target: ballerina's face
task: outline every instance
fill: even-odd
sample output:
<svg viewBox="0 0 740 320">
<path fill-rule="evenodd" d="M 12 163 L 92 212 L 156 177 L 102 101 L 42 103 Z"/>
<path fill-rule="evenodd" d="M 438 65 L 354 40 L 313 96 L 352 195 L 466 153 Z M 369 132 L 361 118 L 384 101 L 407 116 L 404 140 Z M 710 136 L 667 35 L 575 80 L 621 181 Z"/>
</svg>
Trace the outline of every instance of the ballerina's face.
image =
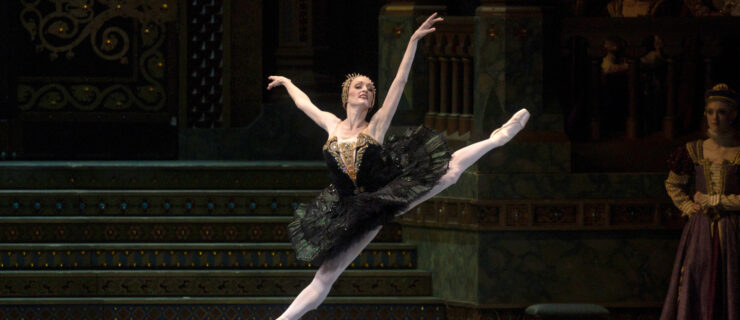
<svg viewBox="0 0 740 320">
<path fill-rule="evenodd" d="M 730 120 L 735 121 L 737 116 L 737 111 L 727 103 L 720 101 L 711 101 L 706 105 L 705 112 L 709 129 L 716 132 L 725 132 L 731 128 Z"/>
<path fill-rule="evenodd" d="M 360 76 L 353 79 L 350 85 L 348 92 L 347 104 L 355 106 L 357 105 L 362 106 L 367 109 L 372 108 L 374 102 L 375 94 L 375 87 L 372 81 L 368 77 Z"/>
</svg>

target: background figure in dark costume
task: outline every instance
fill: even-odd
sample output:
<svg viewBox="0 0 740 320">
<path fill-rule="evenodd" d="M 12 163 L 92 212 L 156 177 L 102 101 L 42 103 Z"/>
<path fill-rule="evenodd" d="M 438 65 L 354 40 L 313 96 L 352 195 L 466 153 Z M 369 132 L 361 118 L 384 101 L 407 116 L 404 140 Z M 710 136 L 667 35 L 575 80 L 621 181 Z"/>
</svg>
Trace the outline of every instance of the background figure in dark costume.
<svg viewBox="0 0 740 320">
<path fill-rule="evenodd" d="M 707 119 L 709 139 L 689 142 L 674 153 L 669 160 L 670 173 L 665 188 L 675 204 L 689 220 L 684 228 L 675 261 L 670 283 L 661 318 L 662 320 L 679 319 L 740 319 L 740 289 L 738 245 L 740 241 L 740 220 L 738 216 L 740 209 L 740 144 L 734 124 L 737 120 L 737 94 L 721 83 L 707 92 L 705 114 Z M 686 188 L 693 177 L 695 193 L 692 201 Z"/>
<path fill-rule="evenodd" d="M 392 137 L 383 142 L 403 91 L 419 40 L 436 29 L 431 26 L 443 20 L 434 13 L 412 35 L 396 75 L 381 107 L 368 123 L 364 119 L 373 105 L 376 93 L 374 83 L 367 77 L 356 74 L 349 75 L 343 84 L 342 101 L 348 117 L 342 120 L 317 108 L 308 97 L 285 77 L 269 76 L 268 90 L 278 86 L 284 86 L 297 106 L 330 135 L 324 147 L 324 155 L 333 183 L 310 203 L 301 205 L 295 212 L 295 219 L 289 226 L 292 241 L 298 258 L 320 264 L 314 279 L 296 298 L 278 320 L 297 319 L 307 312 L 317 307 L 325 299 L 333 284 L 343 271 L 379 232 L 383 224 L 435 195 L 456 182 L 462 172 L 490 150 L 506 143 L 523 128 L 530 116 L 526 109 L 520 110 L 504 125 L 492 133 L 489 139 L 470 145 L 451 154 L 442 136 L 427 128 L 420 127 L 399 137 Z"/>
</svg>

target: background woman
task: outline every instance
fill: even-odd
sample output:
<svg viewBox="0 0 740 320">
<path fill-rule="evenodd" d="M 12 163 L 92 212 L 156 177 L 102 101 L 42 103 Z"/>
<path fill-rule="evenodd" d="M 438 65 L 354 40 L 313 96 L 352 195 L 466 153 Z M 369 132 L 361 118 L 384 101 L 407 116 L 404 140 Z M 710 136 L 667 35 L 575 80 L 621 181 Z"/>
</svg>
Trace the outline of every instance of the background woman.
<svg viewBox="0 0 740 320">
<path fill-rule="evenodd" d="M 705 94 L 705 114 L 708 126 L 708 139 L 689 142 L 674 153 L 669 160 L 669 176 L 665 183 L 667 192 L 675 204 L 689 220 L 684 228 L 675 261 L 668 292 L 661 317 L 662 320 L 675 319 L 740 319 L 740 279 L 738 273 L 739 258 L 737 250 L 739 240 L 740 220 L 738 216 L 740 209 L 740 141 L 736 132 L 738 95 L 726 85 L 718 84 Z M 690 199 L 687 187 L 693 178 L 694 197 Z"/>
</svg>

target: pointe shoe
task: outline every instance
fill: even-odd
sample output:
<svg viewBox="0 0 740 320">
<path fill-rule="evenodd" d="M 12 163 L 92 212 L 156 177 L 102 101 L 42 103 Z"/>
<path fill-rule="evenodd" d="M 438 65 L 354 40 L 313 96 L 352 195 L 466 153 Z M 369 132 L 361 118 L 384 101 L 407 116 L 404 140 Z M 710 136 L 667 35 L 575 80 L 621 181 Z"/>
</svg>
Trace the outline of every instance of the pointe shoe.
<svg viewBox="0 0 740 320">
<path fill-rule="evenodd" d="M 523 129 L 529 119 L 530 115 L 527 109 L 521 109 L 516 113 L 503 125 L 492 133 L 489 139 L 493 141 L 496 146 L 501 146 L 505 144 L 511 140 L 517 133 Z"/>
</svg>

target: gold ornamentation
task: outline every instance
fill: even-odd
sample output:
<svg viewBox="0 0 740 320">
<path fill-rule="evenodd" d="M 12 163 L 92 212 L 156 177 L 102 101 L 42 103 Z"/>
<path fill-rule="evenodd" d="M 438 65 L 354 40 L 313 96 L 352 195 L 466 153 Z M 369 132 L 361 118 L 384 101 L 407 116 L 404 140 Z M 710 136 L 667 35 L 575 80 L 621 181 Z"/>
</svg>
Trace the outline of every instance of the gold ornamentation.
<svg viewBox="0 0 740 320">
<path fill-rule="evenodd" d="M 136 72 L 141 80 L 132 85 L 114 84 L 106 86 L 49 84 L 45 83 L 40 87 L 31 83 L 20 83 L 17 88 L 17 101 L 20 109 L 25 111 L 37 108 L 48 110 L 59 110 L 69 106 L 79 110 L 92 110 L 98 108 L 113 110 L 125 110 L 134 105 L 143 110 L 154 111 L 162 109 L 166 101 L 165 89 L 162 83 L 165 71 L 162 63 L 164 56 L 160 49 L 165 39 L 164 35 L 165 23 L 174 20 L 174 9 L 164 14 L 158 4 L 142 0 L 119 2 L 99 0 L 20 0 L 24 7 L 20 15 L 22 25 L 29 33 L 31 40 L 37 42 L 37 51 L 50 50 L 49 56 L 52 61 L 58 58 L 59 54 L 64 54 L 67 59 L 72 59 L 76 56 L 72 50 L 85 40 L 89 39 L 92 51 L 104 60 L 115 61 L 125 64 L 129 62 L 130 50 L 132 41 L 138 41 L 140 49 L 133 53 L 138 63 Z M 143 26 L 135 37 L 130 36 L 128 31 L 116 26 L 106 26 L 111 19 L 129 18 L 136 24 Z M 55 6 L 47 6 L 42 2 L 54 2 Z M 121 8 L 116 10 L 116 2 Z M 51 12 L 46 8 L 56 8 Z"/>
<path fill-rule="evenodd" d="M 73 49 L 88 38 L 94 52 L 100 57 L 107 60 L 118 60 L 122 63 L 127 63 L 126 56 L 131 47 L 129 34 L 121 28 L 113 26 L 106 26 L 110 20 L 124 18 L 133 19 L 143 25 L 153 24 L 161 25 L 174 19 L 173 10 L 161 10 L 151 1 L 141 0 L 127 1 L 113 5 L 113 1 L 97 0 L 59 0 L 55 1 L 29 0 L 20 0 L 24 7 L 20 14 L 20 19 L 23 26 L 29 33 L 31 39 L 41 42 L 37 44 L 37 51 L 48 50 L 50 59 L 55 60 L 63 53 L 69 59 L 74 58 Z M 41 2 L 53 2 L 54 12 L 42 12 L 46 7 Z M 102 36 L 98 36 L 102 30 Z"/>
<path fill-rule="evenodd" d="M 339 143 L 337 138 L 335 135 L 327 141 L 324 146 L 323 149 L 328 151 L 333 157 L 342 171 L 342 172 L 346 173 L 357 188 L 356 179 L 357 171 L 361 164 L 365 151 L 370 144 L 381 145 L 370 136 L 361 132 L 354 142 L 346 143 Z"/>
<path fill-rule="evenodd" d="M 724 161 L 720 168 L 719 178 L 719 182 L 718 191 L 717 189 L 715 193 L 716 199 L 716 203 L 713 204 L 715 205 L 719 204 L 719 195 L 724 194 L 726 178 L 726 174 L 728 165 L 728 163 Z"/>
<path fill-rule="evenodd" d="M 713 91 L 718 91 L 722 90 L 725 91 L 729 90 L 729 86 L 723 83 L 719 83 L 721 84 L 717 84 L 714 86 L 712 88 Z"/>
<path fill-rule="evenodd" d="M 102 90 L 96 86 L 87 86 L 73 85 L 68 87 L 58 84 L 47 84 L 37 89 L 27 84 L 19 84 L 17 91 L 17 100 L 19 104 L 19 109 L 26 111 L 38 107 L 47 110 L 58 110 L 70 105 L 79 110 L 92 110 L 101 107 L 105 109 L 116 110 L 128 109 L 134 104 L 141 109 L 152 111 L 158 110 L 165 106 L 165 98 L 164 89 L 161 84 L 154 82 L 146 86 L 132 87 L 119 84 L 112 85 Z"/>
<path fill-rule="evenodd" d="M 703 171 L 707 195 L 711 195 L 716 193 L 714 186 L 711 182 L 711 173 L 712 175 L 711 166 L 711 162 L 703 157 L 703 139 L 697 140 L 695 145 L 696 149 L 696 162 L 702 167 Z M 720 181 L 720 186 L 722 183 Z"/>
<path fill-rule="evenodd" d="M 488 29 L 488 33 L 489 41 L 493 41 L 496 39 L 498 35 L 494 24 L 490 24 Z"/>
<path fill-rule="evenodd" d="M 524 26 L 522 25 L 515 31 L 515 35 L 522 41 L 526 40 L 530 35 L 530 33 L 528 29 Z"/>
<path fill-rule="evenodd" d="M 686 148 L 690 157 L 692 160 L 692 162 L 697 163 L 698 161 L 698 159 L 694 148 L 692 148 L 692 142 L 688 142 L 687 144 L 686 142 Z M 699 142 L 696 142 L 696 143 L 698 147 Z"/>
<path fill-rule="evenodd" d="M 400 24 L 397 24 L 397 25 L 393 27 L 392 33 L 393 33 L 395 38 L 398 39 L 400 39 L 401 35 L 403 31 L 403 30 Z"/>
<path fill-rule="evenodd" d="M 684 216 L 691 212 L 693 203 L 685 191 L 685 187 L 689 179 L 688 175 L 681 176 L 676 174 L 673 172 L 669 172 L 669 176 L 665 182 L 665 187 L 668 195 L 671 199 L 676 207 L 681 211 Z"/>
<path fill-rule="evenodd" d="M 726 174 L 728 166 L 737 165 L 740 160 L 740 152 L 736 154 L 736 155 L 731 162 L 726 160 L 722 162 L 718 172 L 714 172 L 711 170 L 712 164 L 709 160 L 703 157 L 703 140 L 699 139 L 696 143 L 696 156 L 697 158 L 695 162 L 702 166 L 704 171 L 704 177 L 706 181 L 707 191 L 707 195 L 720 194 L 724 194 L 724 191 L 726 183 Z M 719 175 L 719 180 L 716 186 L 710 181 L 713 173 Z"/>
<path fill-rule="evenodd" d="M 730 166 L 736 166 L 740 164 L 740 152 L 736 154 L 732 161 L 724 161 L 718 164 L 714 164 L 703 157 L 703 140 L 698 140 L 687 144 L 687 148 L 696 158 L 692 157 L 695 163 L 699 164 L 703 170 L 707 188 L 707 195 L 706 195 L 710 209 L 704 212 L 713 220 L 719 219 L 723 215 L 725 211 L 735 211 L 740 210 L 740 195 L 732 194 L 725 194 L 727 171 Z M 670 177 L 666 181 L 666 189 L 676 205 L 680 209 L 685 212 L 690 209 L 691 202 L 682 189 L 680 194 L 686 200 L 682 207 L 678 205 L 676 195 L 678 195 L 675 183 L 669 183 Z"/>
<path fill-rule="evenodd" d="M 356 156 L 355 158 L 356 148 L 354 140 L 353 142 L 342 143 L 338 143 L 339 148 L 338 149 L 343 165 L 343 170 L 350 178 L 354 183 L 356 180 Z"/>
<path fill-rule="evenodd" d="M 379 146 L 380 144 L 367 134 L 361 133 L 357 135 L 357 140 L 358 146 L 357 144 L 356 165 L 358 169 L 360 165 L 364 156 L 364 154 L 369 144 L 374 144 Z"/>
<path fill-rule="evenodd" d="M 729 162 L 733 165 L 739 165 L 740 163 L 740 152 L 738 152 L 732 162 Z"/>
<path fill-rule="evenodd" d="M 724 83 L 720 83 L 715 85 L 706 93 L 705 98 L 705 103 L 709 104 L 708 103 L 712 101 L 722 101 L 729 104 L 733 108 L 737 107 L 738 100 L 737 99 L 737 92 Z"/>
<path fill-rule="evenodd" d="M 727 195 L 720 195 L 720 206 L 723 210 L 732 211 L 739 211 L 740 209 L 740 195 L 734 194 L 729 194 Z"/>
<path fill-rule="evenodd" d="M 667 182 L 675 184 L 679 184 L 684 185 L 688 183 L 689 179 L 689 175 L 680 175 L 670 171 L 668 177 L 666 181 Z"/>
</svg>

